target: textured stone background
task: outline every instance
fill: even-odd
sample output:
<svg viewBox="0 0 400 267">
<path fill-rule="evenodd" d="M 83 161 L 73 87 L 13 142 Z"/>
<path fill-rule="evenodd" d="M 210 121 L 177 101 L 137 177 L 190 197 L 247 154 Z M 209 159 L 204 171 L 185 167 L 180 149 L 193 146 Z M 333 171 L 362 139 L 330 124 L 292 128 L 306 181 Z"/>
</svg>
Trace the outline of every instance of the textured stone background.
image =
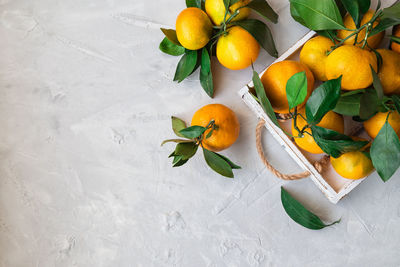
<svg viewBox="0 0 400 267">
<path fill-rule="evenodd" d="M 400 266 L 400 180 L 399 173 L 384 185 L 375 173 L 337 205 L 330 204 L 310 180 L 285 183 L 273 177 L 257 158 L 254 133 L 256 119 L 237 95 L 237 91 L 250 80 L 250 69 L 237 72 L 225 70 L 217 62 L 214 68 L 217 92 L 212 101 L 202 92 L 198 80 L 198 73 L 180 84 L 171 82 L 178 59 L 158 52 L 158 45 L 162 38 L 159 26 L 174 27 L 175 18 L 184 5 L 184 1 L 106 0 L 0 0 L 0 266 L 211 266 Z M 196 108 L 213 102 L 224 103 L 236 111 L 242 126 L 238 142 L 224 153 L 242 166 L 233 180 L 220 177 L 207 168 L 200 153 L 184 167 L 173 169 L 167 157 L 173 145 L 159 146 L 162 140 L 173 136 L 170 126 L 170 115 L 176 115 L 189 121 Z M 284 212 L 279 196 L 281 184 L 326 221 L 342 218 L 342 223 L 320 231 L 307 230 L 294 223 Z M 289 18 L 288 1 L 270 0 L 271 5 L 280 13 L 280 24 L 271 26 L 281 54 L 307 31 Z M 298 167 L 266 132 L 264 143 L 274 164 L 288 172 L 298 171 Z M 259 71 L 273 60 L 263 51 L 254 67 Z"/>
</svg>

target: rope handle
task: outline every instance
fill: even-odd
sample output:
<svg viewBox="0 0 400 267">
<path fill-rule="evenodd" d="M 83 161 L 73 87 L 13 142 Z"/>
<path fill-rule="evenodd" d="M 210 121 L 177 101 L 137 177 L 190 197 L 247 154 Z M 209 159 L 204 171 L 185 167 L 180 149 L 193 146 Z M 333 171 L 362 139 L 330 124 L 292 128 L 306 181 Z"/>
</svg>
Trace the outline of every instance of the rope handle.
<svg viewBox="0 0 400 267">
<path fill-rule="evenodd" d="M 261 131 L 265 124 L 265 121 L 262 119 L 260 119 L 257 125 L 256 130 L 256 145 L 258 153 L 260 157 L 260 158 L 269 171 L 279 178 L 285 180 L 298 180 L 310 176 L 310 172 L 309 171 L 305 171 L 300 173 L 294 174 L 284 174 L 279 171 L 272 166 L 266 158 L 262 147 L 261 136 Z M 324 156 L 321 160 L 316 162 L 313 164 L 317 171 L 321 173 L 323 171 L 324 167 L 329 160 L 329 156 Z"/>
</svg>

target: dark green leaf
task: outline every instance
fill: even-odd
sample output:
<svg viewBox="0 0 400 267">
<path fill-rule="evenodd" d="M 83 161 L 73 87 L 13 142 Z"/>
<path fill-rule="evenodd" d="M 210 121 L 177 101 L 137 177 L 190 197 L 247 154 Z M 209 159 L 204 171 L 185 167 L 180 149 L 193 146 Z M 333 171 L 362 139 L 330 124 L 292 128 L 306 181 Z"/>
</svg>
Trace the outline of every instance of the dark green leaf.
<svg viewBox="0 0 400 267">
<path fill-rule="evenodd" d="M 176 117 L 172 116 L 171 118 L 172 124 L 172 128 L 175 134 L 180 137 L 185 137 L 179 131 L 187 127 L 185 122 L 182 120 Z"/>
<path fill-rule="evenodd" d="M 268 116 L 271 120 L 276 126 L 280 127 L 279 123 L 276 117 L 275 113 L 269 100 L 266 95 L 265 90 L 261 81 L 257 73 L 258 72 L 253 71 L 253 75 L 252 79 L 256 93 L 257 96 L 260 102 L 263 109 Z"/>
<path fill-rule="evenodd" d="M 347 11 L 343 4 L 341 0 L 335 0 L 336 4 L 338 7 L 340 13 L 343 18 L 346 15 Z"/>
<path fill-rule="evenodd" d="M 208 51 L 206 47 L 202 48 L 201 62 L 200 77 L 200 81 L 201 85 L 207 94 L 208 95 L 212 98 L 214 93 L 213 86 L 213 79 L 211 69 L 211 62 L 210 57 Z"/>
<path fill-rule="evenodd" d="M 237 25 L 241 27 L 250 33 L 257 41 L 270 55 L 274 57 L 278 57 L 278 53 L 276 49 L 274 40 L 272 34 L 270 30 L 266 24 L 258 20 L 254 19 L 245 19 L 247 20 L 236 21 L 231 24 Z"/>
<path fill-rule="evenodd" d="M 242 168 L 238 165 L 234 163 L 228 158 L 220 154 L 216 153 L 214 154 L 216 154 L 222 158 L 230 165 L 232 169 L 240 169 Z"/>
<path fill-rule="evenodd" d="M 394 36 L 390 36 L 392 41 L 396 43 L 400 44 L 400 37 Z"/>
<path fill-rule="evenodd" d="M 395 107 L 398 113 L 400 114 L 400 96 L 398 95 L 392 95 L 391 98 L 395 105 Z"/>
<path fill-rule="evenodd" d="M 181 46 L 177 45 L 173 43 L 167 38 L 165 37 L 160 44 L 159 47 L 160 50 L 165 53 L 174 56 L 178 56 L 184 54 L 185 50 L 185 48 Z"/>
<path fill-rule="evenodd" d="M 290 9 L 291 15 L 295 21 L 296 21 L 302 25 L 306 27 L 307 27 L 306 23 L 302 18 L 298 12 L 294 5 L 290 5 Z"/>
<path fill-rule="evenodd" d="M 381 100 L 383 97 L 384 96 L 383 87 L 377 73 L 375 71 L 371 65 L 370 66 L 373 78 L 373 86 L 376 91 L 378 99 Z"/>
<path fill-rule="evenodd" d="M 231 0 L 223 0 L 224 6 L 225 6 L 225 10 L 228 10 L 229 13 L 230 1 Z"/>
<path fill-rule="evenodd" d="M 334 42 L 336 41 L 335 36 L 336 38 L 336 31 L 334 30 L 324 30 L 320 31 L 317 31 L 318 35 L 320 35 L 326 37 L 330 39 Z"/>
<path fill-rule="evenodd" d="M 370 118 L 378 112 L 379 101 L 376 90 L 370 88 L 369 87 L 361 97 L 360 100 L 360 111 L 359 115 L 361 120 L 366 120 Z"/>
<path fill-rule="evenodd" d="M 177 38 L 176 31 L 172 29 L 159 28 L 161 29 L 161 30 L 168 39 L 168 40 L 177 45 L 181 46 L 181 45 Z"/>
<path fill-rule="evenodd" d="M 241 0 L 230 0 L 229 6 L 231 6 L 240 1 Z"/>
<path fill-rule="evenodd" d="M 195 142 L 189 142 L 191 143 L 184 142 L 186 143 L 179 143 L 177 144 L 174 152 L 174 156 L 182 156 L 180 157 L 184 160 L 190 159 L 196 153 L 198 146 Z"/>
<path fill-rule="evenodd" d="M 278 21 L 278 15 L 265 0 L 253 0 L 246 6 L 252 9 L 257 13 L 266 19 L 274 23 L 277 23 Z"/>
<path fill-rule="evenodd" d="M 179 131 L 184 137 L 192 139 L 196 138 L 203 134 L 206 130 L 206 128 L 201 126 L 190 126 L 190 127 L 183 129 Z"/>
<path fill-rule="evenodd" d="M 340 114 L 348 116 L 358 116 L 360 111 L 360 99 L 362 94 L 358 92 L 358 94 L 347 95 L 347 96 L 342 95 L 339 99 L 333 111 Z"/>
<path fill-rule="evenodd" d="M 185 53 L 179 62 L 177 66 L 174 78 L 174 82 L 175 81 L 181 82 L 182 81 L 192 73 L 195 68 L 197 60 L 197 51 L 190 50 L 186 50 Z"/>
<path fill-rule="evenodd" d="M 322 222 L 320 218 L 308 210 L 299 202 L 295 199 L 281 186 L 281 201 L 284 208 L 289 217 L 299 224 L 306 228 L 314 230 L 318 230 L 334 224 L 341 222 L 339 220 L 327 225 Z"/>
<path fill-rule="evenodd" d="M 371 1 L 369 0 L 358 0 L 359 7 L 360 11 L 361 14 L 365 14 L 370 8 L 371 4 Z"/>
<path fill-rule="evenodd" d="M 301 18 L 301 21 L 303 21 L 305 26 L 313 30 L 326 30 L 345 29 L 341 15 L 337 5 L 334 0 L 290 0 L 291 7 L 293 5 L 292 11 L 294 10 L 297 16 Z"/>
<path fill-rule="evenodd" d="M 290 110 L 295 107 L 303 103 L 307 95 L 307 79 L 305 71 L 303 71 L 295 74 L 288 79 L 286 86 L 286 93 L 289 106 Z"/>
<path fill-rule="evenodd" d="M 214 152 L 208 150 L 204 148 L 203 147 L 203 152 L 206 162 L 210 167 L 212 169 L 218 173 L 226 177 L 233 178 L 234 176 L 230 164 L 224 160 L 224 159 Z"/>
<path fill-rule="evenodd" d="M 376 49 L 372 49 L 372 53 L 373 51 L 377 59 L 377 68 L 378 72 L 379 72 L 383 63 L 383 59 L 381 55 Z"/>
<path fill-rule="evenodd" d="M 400 143 L 399 138 L 396 133 L 388 122 L 386 121 L 376 137 L 373 142 L 370 150 L 371 156 L 372 161 L 375 168 L 383 181 L 385 182 L 390 179 L 399 167 L 400 165 Z"/>
<path fill-rule="evenodd" d="M 182 156 L 175 156 L 172 165 L 173 163 L 173 167 L 178 167 L 183 165 L 189 160 L 187 159 L 182 159 Z"/>
<path fill-rule="evenodd" d="M 189 9 L 189 7 L 194 7 L 202 9 L 201 8 L 201 2 L 203 1 L 199 0 L 186 0 L 186 5 Z"/>
<path fill-rule="evenodd" d="M 361 16 L 360 8 L 358 0 L 341 0 L 344 6 L 353 19 L 355 23 L 357 28 L 360 26 Z"/>
<path fill-rule="evenodd" d="M 206 138 L 207 139 L 211 137 L 214 130 L 215 129 L 212 129 L 207 133 Z"/>
<path fill-rule="evenodd" d="M 310 97 L 307 101 L 306 106 L 306 112 L 307 122 L 312 125 L 318 124 L 326 113 L 335 108 L 340 96 L 341 85 L 341 81 L 342 77 L 332 80 L 327 81 L 314 90 Z"/>
<path fill-rule="evenodd" d="M 166 139 L 168 140 L 164 140 L 161 144 L 162 147 L 165 143 L 171 142 L 180 143 L 188 143 L 192 142 L 191 140 L 183 139 Z"/>
<path fill-rule="evenodd" d="M 322 150 L 329 155 L 335 158 L 339 157 L 342 154 L 346 152 L 357 151 L 364 147 L 364 146 L 368 144 L 368 141 L 353 141 L 350 137 L 332 130 L 324 128 L 317 126 L 311 126 L 312 134 L 315 141 Z"/>
</svg>

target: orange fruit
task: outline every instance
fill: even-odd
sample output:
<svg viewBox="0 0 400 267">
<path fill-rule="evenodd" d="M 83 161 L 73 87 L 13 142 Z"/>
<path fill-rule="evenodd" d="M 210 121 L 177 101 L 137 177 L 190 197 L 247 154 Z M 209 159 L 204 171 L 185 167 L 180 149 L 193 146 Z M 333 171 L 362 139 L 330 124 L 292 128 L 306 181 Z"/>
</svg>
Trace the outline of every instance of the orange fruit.
<svg viewBox="0 0 400 267">
<path fill-rule="evenodd" d="M 328 56 L 325 64 L 326 76 L 329 80 L 339 78 L 342 74 L 342 89 L 351 90 L 363 89 L 372 84 L 373 79 L 370 67 L 370 64 L 376 72 L 377 70 L 377 59 L 375 54 L 367 50 L 364 50 L 358 47 L 350 45 L 345 45 L 337 48 L 332 52 Z"/>
<path fill-rule="evenodd" d="M 386 49 L 377 49 L 377 51 L 382 57 L 383 62 L 378 74 L 382 84 L 385 95 L 386 94 L 400 93 L 400 54 L 390 50 Z"/>
<path fill-rule="evenodd" d="M 295 136 L 294 140 L 297 145 L 304 150 L 311 153 L 318 154 L 323 153 L 322 149 L 318 146 L 313 137 L 306 133 L 301 137 L 297 137 L 299 134 L 298 130 L 294 126 L 294 121 L 292 118 L 292 135 Z M 322 119 L 317 125 L 318 126 L 336 131 L 343 134 L 344 132 L 344 121 L 342 116 L 330 110 Z M 300 130 L 308 124 L 301 116 L 297 116 L 297 125 Z M 304 108 L 298 111 L 304 118 L 306 117 Z M 310 134 L 312 133 L 310 129 L 305 130 Z"/>
<path fill-rule="evenodd" d="M 379 46 L 385 34 L 384 31 L 367 38 L 367 42 L 370 47 L 375 49 Z M 344 26 L 349 29 L 356 29 L 356 26 L 352 17 L 348 14 L 346 14 L 343 20 Z M 360 26 L 361 26 L 369 22 L 376 12 L 373 10 L 369 10 L 364 15 L 361 21 Z M 350 35 L 353 31 L 341 30 L 337 30 L 337 38 L 344 39 Z M 357 35 L 357 42 L 362 41 L 365 37 L 366 29 L 364 29 Z M 344 44 L 349 45 L 354 45 L 356 34 L 345 41 Z M 374 29 L 379 23 L 379 18 L 372 24 Z M 358 43 L 357 46 L 361 47 L 363 43 Z"/>
<path fill-rule="evenodd" d="M 400 138 L 400 114 L 395 111 L 391 111 L 389 112 L 379 112 L 367 121 L 363 122 L 364 128 L 367 133 L 371 138 L 375 138 L 385 123 L 388 115 L 390 113 L 388 120 L 389 123 L 394 130 Z"/>
<path fill-rule="evenodd" d="M 283 60 L 285 61 L 278 62 L 271 65 L 262 76 L 261 79 L 267 96 L 270 101 L 273 108 L 276 113 L 286 114 L 289 113 L 289 107 L 286 94 L 286 86 L 287 82 L 294 74 L 305 71 L 307 78 L 307 95 L 305 100 L 299 107 L 304 105 L 311 94 L 314 88 L 314 77 L 312 73 L 307 66 L 299 62 L 294 61 L 290 60 Z"/>
<path fill-rule="evenodd" d="M 223 0 L 206 0 L 205 3 L 205 9 L 212 21 L 215 25 L 220 25 L 224 20 L 226 9 Z M 232 19 L 231 21 L 235 21 L 242 20 L 248 17 L 250 13 L 250 8 L 244 7 L 242 6 L 246 6 L 250 1 L 251 0 L 241 0 L 229 7 L 229 12 L 226 17 L 227 21 L 233 13 L 237 10 L 238 10 L 239 14 Z"/>
<path fill-rule="evenodd" d="M 325 69 L 325 64 L 327 57 L 327 52 L 331 50 L 334 45 L 333 41 L 326 37 L 322 36 L 316 36 L 305 43 L 300 53 L 300 62 L 307 66 L 313 73 L 315 78 L 321 81 L 326 81 L 327 79 Z"/>
<path fill-rule="evenodd" d="M 207 134 L 211 131 L 211 129 L 207 130 L 204 135 L 205 137 L 202 142 L 202 144 L 206 149 L 217 152 L 225 149 L 231 146 L 235 142 L 239 135 L 240 125 L 238 120 L 235 114 L 232 110 L 225 106 L 221 104 L 210 104 L 203 107 L 196 111 L 192 118 L 191 124 L 192 126 L 196 125 L 205 127 L 209 124 L 211 120 L 214 120 L 217 127 L 209 138 L 206 138 Z"/>
<path fill-rule="evenodd" d="M 216 55 L 220 63 L 227 68 L 232 70 L 236 70 L 243 69 L 249 66 L 256 61 L 259 53 L 260 47 L 258 43 L 251 34 L 242 28 L 238 26 L 233 26 L 227 30 L 227 33 L 219 37 L 216 48 Z"/>
<path fill-rule="evenodd" d="M 212 24 L 209 18 L 205 12 L 198 8 L 191 7 L 183 10 L 178 16 L 176 22 L 176 32 L 178 40 L 182 46 L 190 50 L 197 50 L 203 48 L 209 41 L 211 37 L 212 33 Z"/>
<path fill-rule="evenodd" d="M 364 154 L 360 151 L 354 151 L 350 152 L 347 152 L 338 157 L 339 158 L 330 157 L 330 161 L 332 166 L 338 174 L 345 178 L 354 180 L 363 178 L 369 175 L 374 169 L 371 159 Z"/>
<path fill-rule="evenodd" d="M 392 35 L 398 37 L 400 37 L 400 24 L 393 27 Z M 396 52 L 400 53 L 400 44 L 393 42 L 391 44 L 391 50 L 395 51 Z"/>
</svg>

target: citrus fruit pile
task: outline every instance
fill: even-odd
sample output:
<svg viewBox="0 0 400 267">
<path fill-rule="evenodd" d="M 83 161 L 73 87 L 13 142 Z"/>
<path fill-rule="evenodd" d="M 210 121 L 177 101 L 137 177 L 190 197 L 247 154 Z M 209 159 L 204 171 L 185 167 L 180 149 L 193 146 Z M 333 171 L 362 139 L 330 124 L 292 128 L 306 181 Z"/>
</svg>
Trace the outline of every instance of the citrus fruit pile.
<svg viewBox="0 0 400 267">
<path fill-rule="evenodd" d="M 177 66 L 173 81 L 181 82 L 200 68 L 199 78 L 201 86 L 209 96 L 213 98 L 214 90 L 211 63 L 211 56 L 215 55 L 220 63 L 227 68 L 233 70 L 240 70 L 248 67 L 257 59 L 261 46 L 272 56 L 277 57 L 278 55 L 271 32 L 265 23 L 256 19 L 247 19 L 252 9 L 267 20 L 276 23 L 279 17 L 265 0 L 186 0 L 187 8 L 180 12 L 176 20 L 176 29 L 161 29 L 166 36 L 160 44 L 159 49 L 164 53 L 175 56 L 182 56 Z"/>
<path fill-rule="evenodd" d="M 318 35 L 307 41 L 301 49 L 299 62 L 287 60 L 272 64 L 263 74 L 261 78 L 254 72 L 253 77 L 255 95 L 264 110 L 275 124 L 280 127 L 275 114 L 288 114 L 292 121 L 292 130 L 288 134 L 301 149 L 310 153 L 329 155 L 331 164 L 338 174 L 347 179 L 359 179 L 369 175 L 375 168 L 383 181 L 389 180 L 400 166 L 400 46 L 399 42 L 400 28 L 400 2 L 386 9 L 371 9 L 369 0 L 350 1 L 318 0 L 290 0 L 292 18 L 312 30 L 317 31 Z M 352 118 L 352 124 L 362 125 L 369 138 L 361 138 L 354 133 L 350 136 L 345 134 L 344 120 L 346 116 Z M 393 26 L 390 49 L 379 48 L 385 35 L 385 30 Z M 321 84 L 315 88 L 314 84 Z"/>
</svg>

